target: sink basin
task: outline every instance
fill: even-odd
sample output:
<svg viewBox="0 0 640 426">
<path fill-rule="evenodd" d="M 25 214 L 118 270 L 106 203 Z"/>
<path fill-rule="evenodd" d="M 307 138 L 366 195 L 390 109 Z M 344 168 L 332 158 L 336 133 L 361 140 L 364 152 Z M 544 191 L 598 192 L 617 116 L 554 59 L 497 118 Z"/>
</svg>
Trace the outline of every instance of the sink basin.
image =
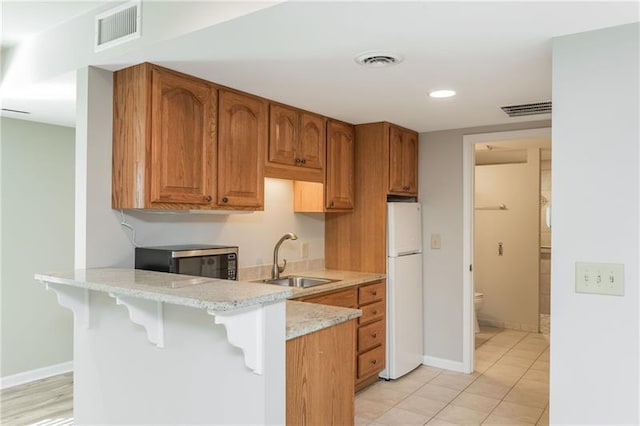
<svg viewBox="0 0 640 426">
<path fill-rule="evenodd" d="M 288 277 L 283 277 L 279 279 L 271 280 L 273 279 L 267 279 L 260 282 L 271 284 L 285 286 L 305 288 L 312 287 L 333 282 L 337 281 L 334 280 L 322 278 L 299 276 L 290 276 Z"/>
</svg>

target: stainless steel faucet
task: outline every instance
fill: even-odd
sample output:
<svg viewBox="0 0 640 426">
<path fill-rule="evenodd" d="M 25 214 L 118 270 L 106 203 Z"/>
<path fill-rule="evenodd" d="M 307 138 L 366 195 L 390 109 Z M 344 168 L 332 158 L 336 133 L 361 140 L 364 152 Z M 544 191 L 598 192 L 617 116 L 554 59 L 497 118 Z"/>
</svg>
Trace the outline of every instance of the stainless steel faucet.
<svg viewBox="0 0 640 426">
<path fill-rule="evenodd" d="M 283 259 L 283 266 L 278 266 L 278 251 L 280 246 L 285 240 L 289 239 L 293 240 L 297 240 L 298 236 L 294 233 L 288 233 L 283 235 L 276 244 L 274 248 L 273 261 L 272 271 L 272 275 L 271 279 L 276 280 L 274 279 L 279 279 L 280 273 L 284 272 L 286 265 L 286 259 Z"/>
</svg>

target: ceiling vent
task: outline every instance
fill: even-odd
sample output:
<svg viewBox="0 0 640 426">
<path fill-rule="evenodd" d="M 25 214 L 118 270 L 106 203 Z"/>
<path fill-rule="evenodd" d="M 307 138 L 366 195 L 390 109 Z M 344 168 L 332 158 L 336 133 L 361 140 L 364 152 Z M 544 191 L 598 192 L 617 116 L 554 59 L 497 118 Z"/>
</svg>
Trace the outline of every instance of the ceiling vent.
<svg viewBox="0 0 640 426">
<path fill-rule="evenodd" d="M 369 52 L 366 52 L 356 56 L 355 60 L 358 64 L 369 67 L 382 67 L 394 65 L 402 62 L 403 58 L 401 56 L 388 52 L 373 51 Z"/>
<path fill-rule="evenodd" d="M 500 107 L 505 113 L 511 117 L 515 117 L 533 115 L 544 114 L 548 114 L 552 112 L 552 101 L 547 101 L 545 102 L 540 102 L 527 104 L 504 106 Z"/>
<path fill-rule="evenodd" d="M 107 11 L 100 14 L 95 17 L 95 52 L 100 51 L 129 41 L 140 37 L 141 15 L 141 4 L 140 0 L 135 0 L 126 3 L 116 8 Z"/>
</svg>

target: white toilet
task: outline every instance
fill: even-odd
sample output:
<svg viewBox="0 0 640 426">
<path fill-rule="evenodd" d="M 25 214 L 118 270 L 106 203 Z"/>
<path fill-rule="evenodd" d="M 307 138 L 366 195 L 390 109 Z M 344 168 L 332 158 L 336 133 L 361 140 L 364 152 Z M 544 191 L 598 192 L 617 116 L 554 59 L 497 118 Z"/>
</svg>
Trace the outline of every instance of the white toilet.
<svg viewBox="0 0 640 426">
<path fill-rule="evenodd" d="M 479 292 L 475 292 L 474 297 L 474 309 L 475 329 L 475 333 L 478 333 L 480 330 L 477 316 L 478 312 L 481 308 L 483 303 L 484 294 Z"/>
</svg>

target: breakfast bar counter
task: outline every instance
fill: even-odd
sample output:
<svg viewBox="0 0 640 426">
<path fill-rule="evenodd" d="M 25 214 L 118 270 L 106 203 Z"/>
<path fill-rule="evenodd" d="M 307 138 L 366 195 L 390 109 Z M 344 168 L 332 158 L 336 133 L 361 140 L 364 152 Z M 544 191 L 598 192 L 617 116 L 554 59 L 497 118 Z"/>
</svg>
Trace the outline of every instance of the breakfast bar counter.
<svg viewBox="0 0 640 426">
<path fill-rule="evenodd" d="M 80 270 L 64 273 L 38 274 L 34 277 L 55 292 L 61 305 L 72 310 L 74 315 L 74 424 L 285 424 L 285 380 L 286 300 L 292 293 L 290 288 L 138 270 L 105 268 Z"/>
<path fill-rule="evenodd" d="M 132 269 L 98 268 L 59 273 L 36 274 L 35 278 L 56 294 L 61 305 L 72 310 L 74 315 L 74 424 L 285 424 L 285 347 L 286 341 L 352 320 L 362 315 L 360 310 L 286 300 L 300 289 L 281 286 L 207 278 Z"/>
</svg>

